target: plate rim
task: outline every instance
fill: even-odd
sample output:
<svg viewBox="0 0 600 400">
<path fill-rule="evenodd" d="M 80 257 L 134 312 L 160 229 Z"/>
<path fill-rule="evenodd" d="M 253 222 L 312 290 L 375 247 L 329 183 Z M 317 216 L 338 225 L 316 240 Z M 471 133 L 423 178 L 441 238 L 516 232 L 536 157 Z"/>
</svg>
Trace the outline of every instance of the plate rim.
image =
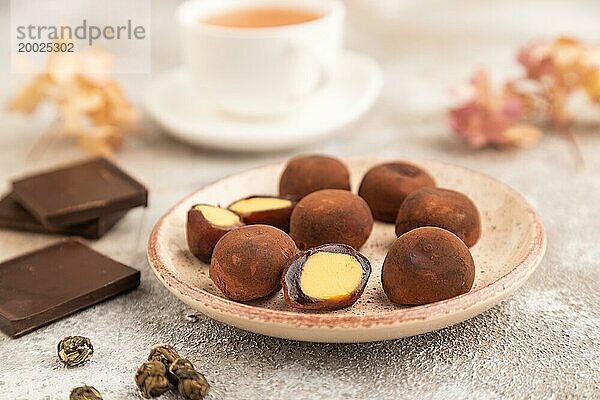
<svg viewBox="0 0 600 400">
<path fill-rule="evenodd" d="M 398 325 L 461 313 L 483 304 L 487 304 L 497 297 L 503 298 L 502 294 L 518 288 L 534 271 L 544 256 L 547 244 L 546 232 L 540 216 L 523 195 L 507 184 L 481 172 L 456 164 L 427 159 L 405 159 L 421 165 L 435 163 L 444 166 L 458 167 L 469 173 L 493 180 L 518 199 L 526 206 L 528 214 L 533 217 L 535 232 L 532 244 L 527 253 L 514 267 L 511 271 L 476 291 L 467 293 L 448 299 L 429 304 L 382 312 L 374 315 L 356 315 L 334 314 L 324 312 L 302 313 L 258 307 L 250 304 L 242 303 L 218 296 L 192 286 L 176 277 L 159 256 L 158 247 L 158 237 L 167 217 L 171 215 L 176 208 L 198 193 L 234 176 L 265 168 L 284 165 L 284 162 L 270 163 L 230 174 L 213 181 L 185 196 L 163 214 L 155 224 L 149 237 L 147 254 L 149 263 L 155 275 L 173 294 L 186 296 L 208 308 L 220 313 L 237 317 L 249 321 L 305 328 L 368 328 Z M 391 158 L 367 157 L 350 157 L 341 159 L 346 162 L 361 161 L 383 162 Z"/>
</svg>

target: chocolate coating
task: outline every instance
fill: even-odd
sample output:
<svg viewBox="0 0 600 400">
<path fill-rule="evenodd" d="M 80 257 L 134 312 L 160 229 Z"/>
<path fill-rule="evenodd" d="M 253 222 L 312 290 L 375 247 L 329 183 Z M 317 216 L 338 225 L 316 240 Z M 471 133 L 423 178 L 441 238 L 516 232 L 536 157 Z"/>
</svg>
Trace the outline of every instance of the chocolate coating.
<svg viewBox="0 0 600 400">
<path fill-rule="evenodd" d="M 290 235 L 297 245 L 299 249 L 304 250 L 325 244 L 336 243 L 346 244 L 356 249 L 360 249 L 370 236 L 373 226 L 373 217 L 367 203 L 360 197 L 346 190 L 327 189 L 312 193 L 302 199 L 296 206 L 292 214 L 290 222 Z"/>
<path fill-rule="evenodd" d="M 284 232 L 274 227 L 266 225 L 249 225 L 231 231 L 222 237 L 215 247 L 209 270 L 210 277 L 218 288 L 230 299 L 240 301 L 247 301 L 267 296 L 279 290 L 281 274 L 292 257 L 297 253 L 297 249 L 291 238 Z"/>
<path fill-rule="evenodd" d="M 466 195 L 452 190 L 437 188 L 423 188 L 410 194 L 401 205 L 396 220 L 396 235 L 399 236 L 415 228 L 427 226 L 433 226 L 445 229 L 455 234 L 469 247 L 473 246 L 481 236 L 481 226 L 480 217 L 477 207 Z"/>
<path fill-rule="evenodd" d="M 412 164 L 404 162 L 392 162 L 378 165 L 370 169 L 363 178 L 358 193 L 368 204 L 372 212 L 375 219 L 386 222 L 394 222 L 401 204 L 410 193 L 423 187 L 431 187 L 435 186 L 435 181 L 426 171 Z"/>
<path fill-rule="evenodd" d="M 297 198 L 292 196 L 284 196 L 280 197 L 274 196 L 250 196 L 245 199 L 259 198 L 279 198 L 291 201 L 291 203 L 289 207 L 274 209 L 269 209 L 257 211 L 250 213 L 238 213 L 241 217 L 243 222 L 248 225 L 259 224 L 271 225 L 280 229 L 285 232 L 289 232 L 289 227 L 291 214 L 297 203 Z M 237 202 L 243 199 L 240 199 L 228 206 L 228 208 Z"/>
<path fill-rule="evenodd" d="M 288 162 L 280 178 L 279 187 L 279 194 L 283 196 L 288 195 L 303 197 L 313 192 L 324 189 L 331 189 L 350 190 L 350 176 L 348 168 L 340 161 L 331 157 L 319 155 L 297 156 Z"/>
<path fill-rule="evenodd" d="M 369 260 L 364 256 L 351 247 L 343 244 L 330 244 L 310 249 L 299 253 L 292 259 L 284 271 L 281 279 L 281 283 L 283 288 L 284 300 L 291 306 L 296 308 L 314 310 L 335 310 L 347 307 L 355 303 L 362 294 L 365 288 L 371 273 L 371 266 Z M 363 274 L 360 284 L 349 296 L 339 299 L 316 299 L 304 294 L 300 285 L 300 281 L 302 269 L 308 258 L 318 252 L 340 253 L 349 255 L 355 258 L 362 268 Z"/>
<path fill-rule="evenodd" d="M 475 265 L 469 250 L 462 240 L 449 231 L 435 227 L 424 227 L 412 230 L 399 237 L 391 246 L 383 263 L 381 279 L 384 291 L 392 302 L 403 305 L 420 305 L 434 302 L 457 296 L 468 292 L 473 285 L 475 273 Z"/>
<path fill-rule="evenodd" d="M 187 213 L 186 230 L 186 237 L 189 249 L 192 254 L 205 263 L 210 263 L 213 251 L 217 243 L 226 233 L 243 225 L 243 223 L 227 226 L 218 226 L 214 225 L 205 218 L 201 211 L 194 208 L 200 205 L 193 205 Z"/>
</svg>

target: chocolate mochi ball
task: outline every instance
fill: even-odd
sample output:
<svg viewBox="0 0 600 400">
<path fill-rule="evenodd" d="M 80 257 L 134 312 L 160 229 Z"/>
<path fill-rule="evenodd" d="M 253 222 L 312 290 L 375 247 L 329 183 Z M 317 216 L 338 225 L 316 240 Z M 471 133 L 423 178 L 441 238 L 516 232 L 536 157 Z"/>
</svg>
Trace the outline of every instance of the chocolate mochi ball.
<svg viewBox="0 0 600 400">
<path fill-rule="evenodd" d="M 280 178 L 279 187 L 279 192 L 280 196 L 296 196 L 300 198 L 305 196 L 313 192 L 324 189 L 333 189 L 350 190 L 350 174 L 347 166 L 337 159 L 331 157 L 319 155 L 297 156 L 288 162 Z"/>
<path fill-rule="evenodd" d="M 455 234 L 469 247 L 473 246 L 481 236 L 481 226 L 480 217 L 477 207 L 466 195 L 452 190 L 437 188 L 422 188 L 410 194 L 401 205 L 396 220 L 396 235 L 399 236 L 415 228 L 427 226 L 433 226 L 445 229 Z"/>
<path fill-rule="evenodd" d="M 366 202 L 358 196 L 346 190 L 324 189 L 310 194 L 302 199 L 295 207 L 290 220 L 290 235 L 297 245 L 299 249 L 304 250 L 325 244 L 336 243 L 346 244 L 358 250 L 366 242 L 370 235 L 373 227 L 373 220 L 371 212 Z"/>
<path fill-rule="evenodd" d="M 392 302 L 402 305 L 422 305 L 451 298 L 469 292 L 473 284 L 475 275 L 475 265 L 469 250 L 462 240 L 449 231 L 435 227 L 425 227 L 412 230 L 399 237 L 391 246 L 383 263 L 381 279 L 384 291 Z"/>
<path fill-rule="evenodd" d="M 267 296 L 279 290 L 281 276 L 284 269 L 297 252 L 296 244 L 286 233 L 277 228 L 266 225 L 248 225 L 231 231 L 224 235 L 215 247 L 209 270 L 209 276 L 224 295 L 233 300 L 240 301 L 247 301 Z"/>
<path fill-rule="evenodd" d="M 401 204 L 410 193 L 423 187 L 431 187 L 435 186 L 435 181 L 426 171 L 412 164 L 404 162 L 390 162 L 375 166 L 368 171 L 363 178 L 358 193 L 368 204 L 372 212 L 375 219 L 386 222 L 394 222 Z"/>
</svg>

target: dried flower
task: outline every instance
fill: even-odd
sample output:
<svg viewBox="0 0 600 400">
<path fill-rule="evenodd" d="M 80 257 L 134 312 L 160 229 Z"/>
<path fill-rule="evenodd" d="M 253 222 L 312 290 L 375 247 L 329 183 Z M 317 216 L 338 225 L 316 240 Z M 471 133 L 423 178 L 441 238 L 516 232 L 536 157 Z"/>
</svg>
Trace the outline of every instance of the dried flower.
<svg viewBox="0 0 600 400">
<path fill-rule="evenodd" d="M 586 53 L 583 57 L 581 63 L 581 81 L 583 88 L 591 101 L 595 103 L 600 103 L 600 49 L 595 49 Z"/>
<path fill-rule="evenodd" d="M 523 148 L 530 148 L 535 146 L 541 138 L 542 134 L 541 130 L 532 125 L 524 124 L 516 124 L 505 129 L 503 133 L 506 145 Z"/>
<path fill-rule="evenodd" d="M 84 386 L 75 388 L 71 391 L 69 399 L 72 400 L 103 400 L 102 396 L 98 390 L 91 386 Z"/>
<path fill-rule="evenodd" d="M 58 356 L 61 362 L 70 367 L 81 365 L 91 358 L 94 350 L 90 339 L 80 336 L 67 336 L 60 341 L 58 345 Z"/>
<path fill-rule="evenodd" d="M 556 126 L 563 126 L 567 124 L 569 119 L 566 110 L 566 103 L 569 95 L 581 85 L 581 63 L 585 48 L 576 40 L 566 37 L 559 37 L 558 39 L 548 42 L 536 42 L 522 48 L 516 58 L 525 69 L 527 78 L 537 81 L 543 98 L 547 105 L 547 109 L 550 118 Z"/>
<path fill-rule="evenodd" d="M 574 39 L 567 37 L 560 37 L 552 41 L 537 41 L 527 45 L 520 50 L 517 56 L 517 60 L 525 69 L 527 77 L 539 81 L 561 81 L 561 84 L 571 88 L 576 86 L 578 81 L 577 72 L 577 67 L 585 50 L 584 46 Z"/>
<path fill-rule="evenodd" d="M 524 129 L 508 130 L 523 117 L 526 107 L 521 97 L 512 91 L 510 87 L 506 87 L 501 91 L 496 91 L 492 88 L 487 74 L 485 70 L 480 70 L 473 76 L 469 87 L 471 96 L 464 104 L 450 110 L 450 124 L 455 133 L 474 147 L 480 147 L 488 145 L 501 146 L 518 146 L 525 141 L 520 140 L 519 135 Z M 540 137 L 532 133 L 536 128 L 526 124 L 528 136 L 527 143 L 531 142 L 533 137 Z"/>
<path fill-rule="evenodd" d="M 582 157 L 570 128 L 571 118 L 567 109 L 567 104 L 571 95 L 578 91 L 586 93 L 591 102 L 600 104 L 600 48 L 589 47 L 570 37 L 559 37 L 554 40 L 538 41 L 526 45 L 518 52 L 517 60 L 524 69 L 524 76 L 507 81 L 500 90 L 493 90 L 485 71 L 478 71 L 470 82 L 468 98 L 449 111 L 450 124 L 455 133 L 473 147 L 480 147 L 488 145 L 499 147 L 513 146 L 530 147 L 536 144 L 541 136 L 541 131 L 529 122 L 533 120 L 548 120 L 564 134 L 572 143 L 581 162 Z"/>
<path fill-rule="evenodd" d="M 17 93 L 7 106 L 9 110 L 29 114 L 35 111 L 39 104 L 46 101 L 55 105 L 62 123 L 62 133 L 76 138 L 78 143 L 88 151 L 105 155 L 110 155 L 122 145 L 124 134 L 136 132 L 135 126 L 138 116 L 133 106 L 127 99 L 121 88 L 109 74 L 113 60 L 111 55 L 100 49 L 90 49 L 80 53 L 50 53 L 47 60 L 45 71 L 37 75 Z"/>
</svg>

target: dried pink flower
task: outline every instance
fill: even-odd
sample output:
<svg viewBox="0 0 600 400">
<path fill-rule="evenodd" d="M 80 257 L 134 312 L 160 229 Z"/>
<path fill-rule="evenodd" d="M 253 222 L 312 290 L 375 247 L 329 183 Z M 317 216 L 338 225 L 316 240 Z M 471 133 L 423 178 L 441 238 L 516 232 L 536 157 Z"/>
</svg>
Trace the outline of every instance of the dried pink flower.
<svg viewBox="0 0 600 400">
<path fill-rule="evenodd" d="M 512 146 L 530 147 L 536 144 L 542 135 L 540 129 L 523 121 L 532 119 L 549 121 L 572 143 L 580 165 L 585 164 L 571 128 L 572 116 L 568 113 L 567 104 L 572 94 L 578 91 L 584 92 L 592 103 L 600 103 L 600 48 L 586 45 L 570 37 L 559 37 L 553 40 L 537 41 L 524 46 L 517 54 L 517 60 L 524 69 L 523 76 L 507 81 L 501 89 L 494 91 L 484 70 L 476 72 L 469 85 L 470 95 L 466 101 L 449 111 L 451 129 L 473 147 L 493 146 L 500 147 Z"/>
<path fill-rule="evenodd" d="M 578 83 L 578 66 L 585 51 L 585 47 L 579 42 L 574 39 L 567 37 L 560 37 L 552 41 L 537 41 L 523 47 L 519 52 L 517 56 L 517 60 L 525 69 L 528 78 L 540 81 L 548 80 L 553 81 L 558 81 L 563 85 L 570 87 L 575 87 Z"/>
<path fill-rule="evenodd" d="M 522 143 L 531 143 L 538 135 L 531 133 L 533 129 L 538 129 L 529 125 L 521 125 L 521 127 L 526 126 L 526 129 L 512 129 L 513 125 L 523 117 L 525 112 L 525 105 L 521 97 L 507 87 L 500 91 L 493 91 L 487 72 L 479 69 L 472 78 L 469 87 L 471 95 L 463 104 L 449 111 L 450 125 L 456 134 L 474 147 L 493 146 L 518 146 Z M 520 132 L 525 132 L 528 140 L 519 141 L 518 136 Z"/>
<path fill-rule="evenodd" d="M 537 41 L 527 45 L 520 49 L 517 55 L 517 61 L 525 68 L 527 76 L 531 79 L 540 80 L 542 77 L 551 75 L 554 70 L 554 65 L 551 58 L 547 56 L 550 48 L 550 42 L 546 41 Z"/>
</svg>

